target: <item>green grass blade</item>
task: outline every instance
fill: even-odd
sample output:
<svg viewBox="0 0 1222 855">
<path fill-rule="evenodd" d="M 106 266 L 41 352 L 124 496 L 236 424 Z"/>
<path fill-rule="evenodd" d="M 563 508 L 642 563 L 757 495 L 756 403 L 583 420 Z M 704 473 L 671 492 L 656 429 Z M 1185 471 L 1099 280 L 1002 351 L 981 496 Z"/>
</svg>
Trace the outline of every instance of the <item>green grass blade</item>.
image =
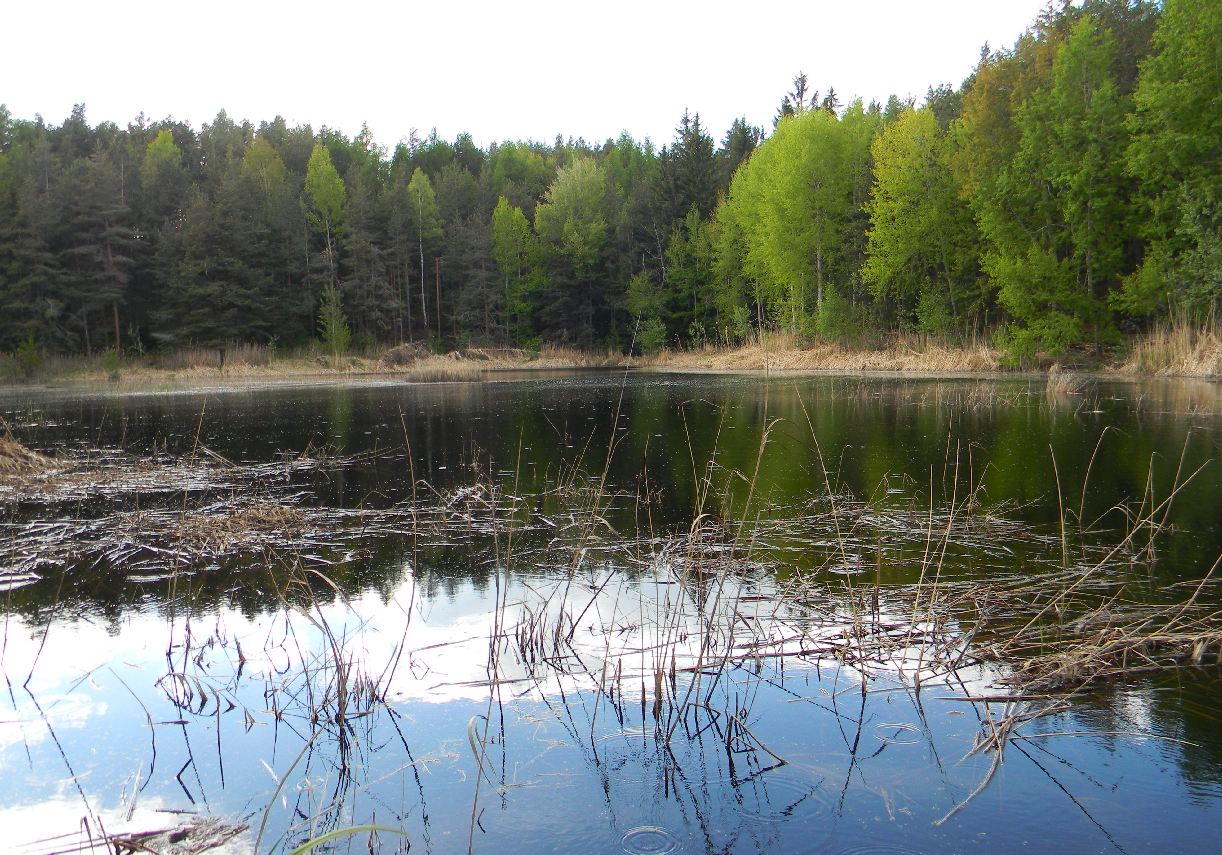
<svg viewBox="0 0 1222 855">
<path fill-rule="evenodd" d="M 340 838 L 363 833 L 376 831 L 405 836 L 402 831 L 384 826 L 372 825 L 360 825 L 347 828 L 334 830 L 305 842 L 291 851 L 289 855 L 303 855 L 316 847 Z"/>
</svg>

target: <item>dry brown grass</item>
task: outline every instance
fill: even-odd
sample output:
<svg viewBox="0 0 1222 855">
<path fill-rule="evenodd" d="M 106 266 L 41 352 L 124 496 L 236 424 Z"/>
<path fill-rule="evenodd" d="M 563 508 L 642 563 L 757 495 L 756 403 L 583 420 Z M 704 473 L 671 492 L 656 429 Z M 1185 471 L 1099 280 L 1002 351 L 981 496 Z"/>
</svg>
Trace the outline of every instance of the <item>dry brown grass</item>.
<svg viewBox="0 0 1222 855">
<path fill-rule="evenodd" d="M 380 360 L 383 366 L 393 369 L 412 365 L 421 360 L 428 358 L 431 354 L 427 347 L 418 343 L 406 343 L 389 348 L 382 356 Z"/>
<path fill-rule="evenodd" d="M 626 364 L 627 358 L 615 351 L 588 352 L 573 348 L 547 345 L 537 352 L 511 347 L 493 347 L 469 348 L 436 355 L 420 344 L 404 344 L 389 349 L 381 358 L 381 365 L 393 371 L 405 371 L 410 374 L 419 373 L 436 373 L 447 367 L 453 372 L 461 368 L 463 373 L 486 370 L 589 368 L 594 367 L 616 367 Z"/>
<path fill-rule="evenodd" d="M 0 478 L 17 479 L 42 474 L 57 467 L 53 459 L 27 448 L 10 434 L 0 435 Z"/>
<path fill-rule="evenodd" d="M 600 352 L 587 352 L 575 348 L 555 346 L 544 346 L 537 355 L 531 357 L 525 367 L 548 368 L 557 368 L 576 367 L 583 368 L 618 367 L 627 364 L 627 357 L 617 351 L 611 350 Z"/>
<path fill-rule="evenodd" d="M 65 360 L 55 373 L 58 380 L 95 385 L 105 385 L 119 390 L 200 383 L 255 383 L 339 377 L 396 376 L 412 382 L 448 382 L 481 380 L 489 370 L 557 370 L 571 368 L 615 367 L 627 364 L 627 357 L 612 351 L 591 353 L 572 348 L 546 346 L 538 353 L 515 348 L 473 348 L 436 355 L 420 344 L 405 344 L 392 347 L 377 356 L 349 355 L 335 362 L 311 352 L 273 354 L 268 347 L 253 346 L 228 349 L 222 367 L 218 349 L 193 348 L 127 362 L 122 366 L 117 382 L 97 361 Z"/>
<path fill-rule="evenodd" d="M 1003 372 L 1000 352 L 979 340 L 952 347 L 917 335 L 893 335 L 882 348 L 851 346 L 830 342 L 809 343 L 789 334 L 773 330 L 742 346 L 671 350 L 648 356 L 627 356 L 615 351 L 586 351 L 571 347 L 546 346 L 537 352 L 508 347 L 470 348 L 436 355 L 420 344 L 400 344 L 374 356 L 349 355 L 336 363 L 313 352 L 275 353 L 263 346 L 237 346 L 228 350 L 221 368 L 217 349 L 196 348 L 131 361 L 123 365 L 117 385 L 97 361 L 66 361 L 56 373 L 57 379 L 121 389 L 179 386 L 196 383 L 248 383 L 383 376 L 401 377 L 411 382 L 452 382 L 485 380 L 489 372 L 512 370 L 554 370 L 634 366 L 649 370 L 685 372 L 838 373 L 870 372 L 951 376 Z M 1200 327 L 1178 324 L 1158 329 L 1137 343 L 1124 363 L 1110 368 L 1110 373 L 1215 378 L 1222 376 L 1222 340 L 1211 323 Z M 1058 371 L 1049 373 L 1049 395 L 1062 397 L 1079 391 L 1085 377 Z"/>
<path fill-rule="evenodd" d="M 172 535 L 173 539 L 193 552 L 220 554 L 254 542 L 260 543 L 268 538 L 278 540 L 293 540 L 307 530 L 308 520 L 306 513 L 299 508 L 270 501 L 256 501 L 229 512 L 215 515 L 186 514 L 181 516 Z"/>
<path fill-rule="evenodd" d="M 686 351 L 666 351 L 645 361 L 647 367 L 669 370 L 722 371 L 768 371 L 791 372 L 818 371 L 849 372 L 867 371 L 942 374 L 994 372 L 1001 370 L 998 353 L 990 347 L 979 343 L 957 347 L 950 347 L 912 337 L 893 339 L 889 345 L 880 349 L 859 349 L 828 342 L 802 345 L 791 337 L 778 334 L 766 334 L 761 342 L 730 349 L 709 348 Z"/>
<path fill-rule="evenodd" d="M 1059 364 L 1054 364 L 1048 369 L 1045 391 L 1047 396 L 1051 399 L 1058 399 L 1081 394 L 1089 387 L 1089 381 L 1081 375 L 1074 372 L 1062 369 Z"/>
<path fill-rule="evenodd" d="M 978 612 L 994 615 L 992 619 L 979 621 L 972 654 L 979 659 L 1002 662 L 1009 671 L 1004 681 L 1017 691 L 1030 694 L 1054 693 L 1071 694 L 1103 681 L 1180 667 L 1222 664 L 1222 629 L 1216 607 L 1217 585 L 1213 580 L 1213 569 L 1196 582 L 1190 595 L 1175 599 L 1175 587 L 1163 589 L 1163 602 L 1139 602 L 1113 566 L 1100 566 L 1104 573 L 1097 579 L 1090 578 L 1094 567 L 1076 578 L 1050 575 L 1024 580 L 1020 586 L 978 584 L 973 591 L 959 590 Z"/>
<path fill-rule="evenodd" d="M 471 362 L 458 357 L 442 356 L 431 356 L 397 372 L 410 382 L 458 382 L 475 381 L 481 379 L 487 369 L 484 364 Z"/>
<path fill-rule="evenodd" d="M 1166 326 L 1160 326 L 1138 341 L 1125 361 L 1117 370 L 1121 373 L 1132 374 L 1193 377 L 1216 379 L 1222 375 L 1222 339 L 1214 323 L 1208 322 L 1200 326 L 1179 322 Z"/>
<path fill-rule="evenodd" d="M 56 380 L 89 385 L 103 385 L 118 391 L 156 387 L 176 388 L 197 383 L 210 385 L 286 381 L 332 377 L 354 377 L 398 373 L 380 364 L 379 360 L 362 357 L 345 357 L 335 366 L 323 357 L 296 356 L 280 357 L 264 364 L 246 363 L 231 364 L 227 359 L 223 370 L 218 370 L 216 362 L 196 364 L 182 369 L 168 370 L 146 362 L 127 363 L 121 370 L 117 381 L 110 380 L 106 373 L 92 366 L 83 366 L 58 374 Z"/>
<path fill-rule="evenodd" d="M 148 367 L 169 371 L 184 371 L 194 369 L 208 369 L 217 370 L 222 364 L 222 348 L 189 347 L 159 352 L 148 360 Z M 237 368 L 255 366 L 267 366 L 277 359 L 273 348 L 263 345 L 248 343 L 230 345 L 223 349 L 223 364 L 225 368 Z"/>
</svg>

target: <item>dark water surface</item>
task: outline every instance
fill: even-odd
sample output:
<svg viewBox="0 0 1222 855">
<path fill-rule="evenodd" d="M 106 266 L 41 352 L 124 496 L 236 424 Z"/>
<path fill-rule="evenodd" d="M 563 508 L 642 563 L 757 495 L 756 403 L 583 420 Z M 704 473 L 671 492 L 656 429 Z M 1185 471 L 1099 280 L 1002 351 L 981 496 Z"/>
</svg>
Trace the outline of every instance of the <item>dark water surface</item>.
<svg viewBox="0 0 1222 855">
<path fill-rule="evenodd" d="M 1048 396 L 1041 382 L 590 374 L 430 386 L 381 383 L 115 395 L 29 389 L 0 392 L 0 414 L 23 444 L 46 452 L 212 461 L 219 472 L 284 463 L 274 487 L 236 474 L 211 485 L 159 491 L 86 489 L 36 502 L 0 492 L 0 537 L 25 537 L 32 526 L 173 511 L 204 517 L 212 506 L 264 494 L 312 510 L 389 511 L 431 502 L 454 510 L 432 538 L 345 530 L 299 549 L 308 578 L 297 590 L 265 569 L 284 556 L 254 549 L 170 574 L 144 572 L 149 550 L 60 550 L 41 564 L 31 554 L 1 590 L 0 851 L 43 852 L 68 843 L 32 843 L 100 820 L 107 830 L 172 824 L 182 810 L 251 825 L 234 847 L 275 852 L 332 829 L 371 822 L 403 832 L 337 840 L 340 851 L 596 852 L 1210 851 L 1222 822 L 1222 678 L 1212 665 L 1104 685 L 1027 727 L 1008 747 L 989 786 L 945 822 L 937 823 L 985 779 L 994 755 L 969 751 L 1004 705 L 966 699 L 1001 694 L 998 669 L 967 668 L 951 683 L 912 688 L 924 655 L 916 649 L 870 666 L 812 654 L 734 659 L 717 681 L 709 678 L 698 648 L 727 589 L 740 611 L 797 577 L 826 580 L 835 594 L 815 606 L 852 624 L 855 579 L 879 585 L 875 613 L 903 616 L 910 606 L 887 586 L 915 583 L 930 566 L 924 513 L 974 496 L 973 512 L 1013 524 L 958 545 L 938 568 L 949 578 L 985 578 L 1060 561 L 1063 519 L 1084 551 L 1121 541 L 1132 521 L 1179 491 L 1159 517 L 1158 561 L 1134 567 L 1152 596 L 1203 577 L 1222 552 L 1222 394 L 1215 383 L 1096 383 L 1079 396 Z M 756 541 L 739 573 L 719 581 L 718 596 L 665 575 L 664 538 L 689 532 L 695 520 Z M 521 534 L 463 519 L 473 484 L 495 485 L 511 500 Z M 861 507 L 874 548 L 818 520 L 828 496 Z M 555 655 L 555 620 L 565 632 L 565 668 L 531 663 L 521 627 L 544 627 Z M 761 635 L 784 635 L 800 618 L 775 611 L 727 618 Z M 690 695 L 705 699 L 673 721 L 657 715 L 657 694 Z M 643 543 L 630 555 L 586 549 L 584 537 Z M 489 689 L 489 637 L 500 628 L 499 686 Z M 290 470 L 293 460 L 325 450 L 332 464 Z M 377 686 L 378 703 L 362 703 L 361 678 Z"/>
</svg>

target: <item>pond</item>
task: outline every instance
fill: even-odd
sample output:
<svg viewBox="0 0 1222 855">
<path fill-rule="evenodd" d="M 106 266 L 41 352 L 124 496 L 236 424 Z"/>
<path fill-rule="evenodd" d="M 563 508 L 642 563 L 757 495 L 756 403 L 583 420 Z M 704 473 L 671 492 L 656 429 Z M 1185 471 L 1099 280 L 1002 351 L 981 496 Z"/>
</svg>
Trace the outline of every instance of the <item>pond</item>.
<svg viewBox="0 0 1222 855">
<path fill-rule="evenodd" d="M 702 376 L 594 372 L 433 384 L 370 382 L 135 393 L 10 389 L 0 393 L 0 412 L 16 440 L 56 461 L 46 472 L 0 480 L 0 671 L 0 827 L 6 852 L 83 851 L 106 836 L 187 827 L 193 817 L 215 817 L 228 851 L 284 852 L 322 836 L 335 851 L 656 852 L 1084 851 L 1211 850 L 1222 821 L 1222 624 L 1212 571 L 1222 553 L 1222 393 L 1215 383 L 1095 381 L 1067 392 L 1028 378 L 946 380 Z"/>
</svg>

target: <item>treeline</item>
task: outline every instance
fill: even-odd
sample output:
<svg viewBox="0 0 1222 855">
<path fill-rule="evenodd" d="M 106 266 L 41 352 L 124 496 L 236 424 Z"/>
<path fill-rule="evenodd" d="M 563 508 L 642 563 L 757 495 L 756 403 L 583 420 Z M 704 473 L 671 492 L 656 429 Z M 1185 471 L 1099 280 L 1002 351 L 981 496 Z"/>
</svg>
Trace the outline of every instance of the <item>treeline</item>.
<svg viewBox="0 0 1222 855">
<path fill-rule="evenodd" d="M 893 330 L 915 330 L 948 338 L 993 333 L 1016 359 L 1082 345 L 1102 349 L 1123 332 L 1169 316 L 1200 319 L 1213 311 L 1222 281 L 1222 0 L 1090 0 L 1052 5 L 1010 49 L 987 50 L 963 85 L 931 87 L 920 107 L 893 97 L 886 104 L 840 103 L 832 89 L 819 96 L 799 74 L 768 132 L 737 119 L 717 144 L 696 115 L 684 113 L 673 140 L 659 150 L 626 134 L 600 145 L 557 138 L 553 144 L 508 142 L 480 150 L 469 137 L 411 139 L 386 152 L 365 129 L 355 137 L 283 122 L 235 123 L 223 112 L 199 130 L 174 120 L 90 127 L 82 105 L 59 127 L 14 118 L 0 106 L 0 352 L 23 346 L 73 353 L 248 341 L 300 344 L 342 324 L 365 344 L 428 341 L 444 346 L 503 343 L 656 348 L 665 345 L 742 341 L 761 328 L 784 328 L 802 336 L 865 340 Z"/>
</svg>

